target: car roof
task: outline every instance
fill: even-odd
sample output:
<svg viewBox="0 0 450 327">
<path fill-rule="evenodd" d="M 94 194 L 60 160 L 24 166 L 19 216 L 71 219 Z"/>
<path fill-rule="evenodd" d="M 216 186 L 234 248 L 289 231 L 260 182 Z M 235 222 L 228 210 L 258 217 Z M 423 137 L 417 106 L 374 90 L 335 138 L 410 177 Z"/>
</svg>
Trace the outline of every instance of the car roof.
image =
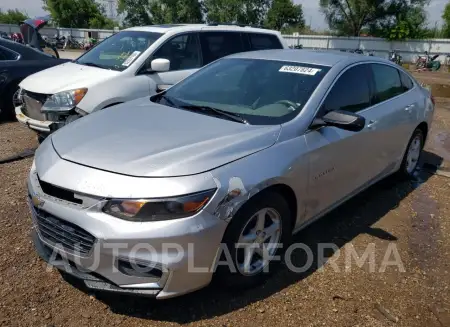
<svg viewBox="0 0 450 327">
<path fill-rule="evenodd" d="M 244 25 L 228 24 L 209 24 L 173 24 L 153 25 L 134 27 L 128 28 L 123 31 L 142 31 L 164 33 L 169 32 L 178 32 L 198 30 L 202 30 L 206 29 L 208 30 L 231 31 L 244 31 L 261 33 L 272 34 L 279 34 L 279 32 L 274 30 L 267 29 Z"/>
<path fill-rule="evenodd" d="M 294 62 L 312 64 L 326 66 L 335 66 L 337 63 L 346 61 L 347 65 L 348 64 L 366 61 L 390 62 L 386 60 L 378 57 L 338 51 L 334 50 L 315 50 L 293 49 L 277 49 L 275 50 L 264 50 L 238 53 L 228 56 L 227 58 L 257 59 L 266 60 L 273 60 Z"/>
</svg>

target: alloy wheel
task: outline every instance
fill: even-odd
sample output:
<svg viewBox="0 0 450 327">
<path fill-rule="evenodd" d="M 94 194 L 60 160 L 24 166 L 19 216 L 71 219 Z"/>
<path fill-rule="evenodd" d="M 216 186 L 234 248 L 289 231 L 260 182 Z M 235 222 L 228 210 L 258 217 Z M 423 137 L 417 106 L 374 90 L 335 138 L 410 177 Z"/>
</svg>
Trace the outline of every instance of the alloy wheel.
<svg viewBox="0 0 450 327">
<path fill-rule="evenodd" d="M 241 274 L 248 276 L 256 275 L 266 267 L 276 252 L 281 237 L 282 225 L 282 221 L 279 213 L 274 208 L 264 208 L 255 213 L 247 222 L 241 232 L 238 242 L 236 256 L 237 267 Z"/>
<path fill-rule="evenodd" d="M 421 135 L 416 135 L 411 142 L 409 147 L 408 150 L 406 160 L 406 170 L 408 174 L 412 174 L 416 169 L 418 164 L 418 162 L 422 148 L 422 139 Z"/>
</svg>

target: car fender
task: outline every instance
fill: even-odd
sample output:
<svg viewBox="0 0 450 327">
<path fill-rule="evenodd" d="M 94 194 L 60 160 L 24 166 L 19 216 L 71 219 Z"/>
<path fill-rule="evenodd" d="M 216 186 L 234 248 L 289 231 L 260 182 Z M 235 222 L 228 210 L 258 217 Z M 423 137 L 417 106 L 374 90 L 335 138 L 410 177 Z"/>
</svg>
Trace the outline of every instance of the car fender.
<svg viewBox="0 0 450 327">
<path fill-rule="evenodd" d="M 309 169 L 309 163 L 308 158 L 302 154 L 307 151 L 307 147 L 304 136 L 300 136 L 274 145 L 268 148 L 223 166 L 215 169 L 210 172 L 218 187 L 218 191 L 206 209 L 221 219 L 230 221 L 238 210 L 250 199 L 259 193 L 274 185 L 284 185 L 289 187 L 295 194 L 297 201 L 297 215 L 295 218 L 295 225 L 299 225 L 303 220 L 306 206 L 304 202 L 305 198 L 300 195 L 305 194 L 307 188 Z"/>
</svg>

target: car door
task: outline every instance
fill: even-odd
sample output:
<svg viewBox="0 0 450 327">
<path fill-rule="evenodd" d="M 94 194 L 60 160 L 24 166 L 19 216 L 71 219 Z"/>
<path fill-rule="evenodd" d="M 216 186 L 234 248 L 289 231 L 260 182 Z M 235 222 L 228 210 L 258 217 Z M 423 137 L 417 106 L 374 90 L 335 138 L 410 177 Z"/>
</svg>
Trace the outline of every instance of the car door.
<svg viewBox="0 0 450 327">
<path fill-rule="evenodd" d="M 380 149 L 381 155 L 376 158 L 379 174 L 387 173 L 392 170 L 395 166 L 402 158 L 404 150 L 414 129 L 414 113 L 418 104 L 413 91 L 406 93 L 401 80 L 400 72 L 396 67 L 380 63 L 370 65 L 373 77 L 374 87 L 373 105 L 367 113 L 374 137 L 378 140 L 374 146 Z"/>
<path fill-rule="evenodd" d="M 374 141 L 370 138 L 371 130 L 367 125 L 361 132 L 352 132 L 330 126 L 325 126 L 308 131 L 305 136 L 309 154 L 309 170 L 306 215 L 306 220 L 322 213 L 362 187 L 366 183 L 371 180 L 376 173 L 376 168 L 370 165 L 370 158 L 377 155 L 377 151 L 373 146 Z M 363 114 L 371 105 L 371 77 L 368 64 L 360 64 L 349 68 L 342 73 L 335 82 L 326 96 L 315 118 L 320 118 L 329 111 L 343 110 L 361 114 L 370 120 L 370 115 Z"/>
<path fill-rule="evenodd" d="M 185 33 L 177 35 L 167 41 L 147 59 L 144 69 L 150 68 L 152 59 L 166 59 L 170 61 L 170 69 L 166 72 L 152 73 L 148 75 L 153 81 L 152 85 L 172 85 L 177 83 L 199 69 L 202 65 L 202 58 L 198 33 L 193 32 L 191 33 Z"/>
</svg>

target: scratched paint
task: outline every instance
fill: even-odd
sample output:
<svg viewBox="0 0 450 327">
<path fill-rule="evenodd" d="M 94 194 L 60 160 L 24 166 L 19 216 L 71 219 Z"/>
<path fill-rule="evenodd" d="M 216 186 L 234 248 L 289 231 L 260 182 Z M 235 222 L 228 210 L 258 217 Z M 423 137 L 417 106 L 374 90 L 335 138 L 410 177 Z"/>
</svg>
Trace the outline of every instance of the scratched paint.
<svg viewBox="0 0 450 327">
<path fill-rule="evenodd" d="M 221 200 L 216 209 L 215 214 L 218 218 L 224 220 L 229 221 L 237 210 L 244 202 L 248 200 L 250 194 L 247 191 L 241 178 L 237 177 L 231 177 L 228 184 L 227 195 Z M 216 182 L 218 185 L 222 185 L 217 179 Z"/>
</svg>

